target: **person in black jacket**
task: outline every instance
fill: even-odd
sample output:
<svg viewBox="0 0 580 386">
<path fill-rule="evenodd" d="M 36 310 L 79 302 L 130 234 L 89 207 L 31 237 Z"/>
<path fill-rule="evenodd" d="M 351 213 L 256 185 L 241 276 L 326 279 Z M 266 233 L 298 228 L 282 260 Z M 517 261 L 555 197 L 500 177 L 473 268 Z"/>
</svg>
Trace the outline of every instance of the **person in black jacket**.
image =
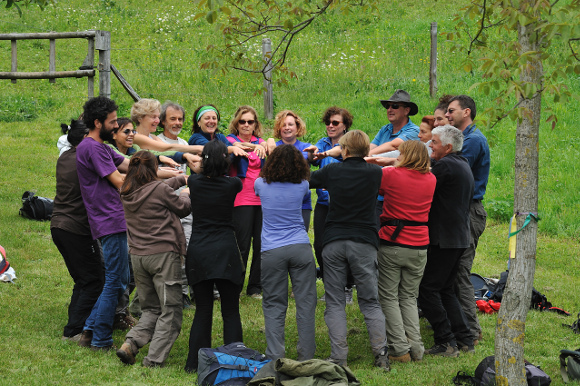
<svg viewBox="0 0 580 386">
<path fill-rule="evenodd" d="M 455 357 L 459 356 L 459 347 L 462 351 L 473 352 L 473 339 L 464 313 L 454 291 L 459 259 L 469 245 L 470 237 L 470 223 L 469 210 L 474 188 L 474 179 L 467 160 L 459 154 L 463 144 L 463 134 L 450 124 L 432 129 L 432 172 L 437 180 L 428 222 L 430 243 L 424 275 L 419 288 L 419 304 L 425 316 L 433 328 L 435 345 L 430 349 L 425 351 L 425 354 Z"/>
</svg>

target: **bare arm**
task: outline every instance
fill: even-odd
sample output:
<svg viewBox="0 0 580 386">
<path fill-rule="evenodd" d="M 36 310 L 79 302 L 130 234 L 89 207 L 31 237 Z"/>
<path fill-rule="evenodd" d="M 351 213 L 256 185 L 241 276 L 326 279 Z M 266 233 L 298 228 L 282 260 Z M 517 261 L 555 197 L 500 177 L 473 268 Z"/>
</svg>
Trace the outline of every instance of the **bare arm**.
<svg viewBox="0 0 580 386">
<path fill-rule="evenodd" d="M 129 158 L 125 158 L 122 163 L 117 166 L 118 171 L 122 173 L 127 173 L 130 160 Z"/>
<path fill-rule="evenodd" d="M 397 150 L 400 145 L 404 142 L 402 139 L 398 138 L 395 139 L 389 142 L 384 143 L 378 146 L 372 147 L 372 143 L 371 145 L 371 149 L 369 153 L 369 155 L 378 154 L 390 151 Z"/>
<path fill-rule="evenodd" d="M 375 164 L 381 166 L 393 166 L 395 163 L 397 159 L 396 158 L 384 157 L 374 157 L 370 156 L 372 157 L 365 157 L 365 162 Z"/>
<path fill-rule="evenodd" d="M 268 154 L 271 154 L 276 147 L 276 140 L 273 138 L 268 138 L 268 140 L 266 142 L 266 149 Z"/>
<path fill-rule="evenodd" d="M 144 149 L 160 151 L 174 151 L 187 152 L 196 154 L 200 154 L 203 150 L 203 146 L 199 145 L 192 145 L 170 144 L 152 139 L 147 136 L 137 133 L 134 138 L 134 142 L 140 147 Z"/>
<path fill-rule="evenodd" d="M 112 173 L 106 176 L 106 177 L 109 181 L 115 188 L 119 190 L 121 187 L 124 181 L 124 176 L 117 170 Z"/>
</svg>

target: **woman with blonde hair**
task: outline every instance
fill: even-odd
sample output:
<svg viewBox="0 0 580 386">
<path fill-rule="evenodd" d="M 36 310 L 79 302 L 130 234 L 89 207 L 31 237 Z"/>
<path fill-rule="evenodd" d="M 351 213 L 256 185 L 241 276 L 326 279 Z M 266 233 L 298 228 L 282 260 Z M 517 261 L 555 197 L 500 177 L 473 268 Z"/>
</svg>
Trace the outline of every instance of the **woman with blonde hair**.
<svg viewBox="0 0 580 386">
<path fill-rule="evenodd" d="M 421 360 L 425 350 L 420 336 L 417 300 L 419 288 L 427 259 L 427 248 L 429 244 L 429 234 L 427 223 L 437 179 L 430 172 L 430 159 L 425 145 L 418 141 L 405 141 L 399 148 L 400 154 L 394 167 L 383 168 L 383 174 L 379 194 L 384 195 L 383 211 L 380 217 L 381 227 L 379 232 L 380 244 L 378 255 L 379 277 L 378 283 L 380 303 L 385 317 L 390 361 L 408 362 L 412 360 Z"/>
<path fill-rule="evenodd" d="M 261 274 L 261 260 L 260 256 L 261 246 L 262 216 L 261 199 L 254 193 L 254 184 L 262 169 L 266 152 L 264 140 L 261 138 L 263 127 L 254 108 L 250 106 L 242 106 L 237 109 L 229 125 L 230 134 L 226 138 L 232 145 L 241 144 L 248 148 L 248 157 L 238 156 L 234 158 L 229 174 L 232 178 L 236 176 L 240 178 L 243 186 L 242 190 L 236 197 L 234 204 L 233 218 L 236 237 L 245 266 L 247 267 L 250 249 L 252 247 L 252 259 L 246 293 L 250 297 L 261 298 L 262 287 L 260 278 Z"/>
</svg>

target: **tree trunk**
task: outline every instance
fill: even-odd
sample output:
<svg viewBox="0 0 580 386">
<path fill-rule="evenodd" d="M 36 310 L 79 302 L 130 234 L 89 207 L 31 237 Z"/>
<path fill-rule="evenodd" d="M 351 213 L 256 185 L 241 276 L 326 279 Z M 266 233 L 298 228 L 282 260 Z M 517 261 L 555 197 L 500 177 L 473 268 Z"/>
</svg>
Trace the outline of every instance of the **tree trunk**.
<svg viewBox="0 0 580 386">
<path fill-rule="evenodd" d="M 510 271 L 500 310 L 497 318 L 495 344 L 496 366 L 496 385 L 527 385 L 524 364 L 524 344 L 526 315 L 530 307 L 535 268 L 536 254 L 537 222 L 533 219 L 517 236 L 516 257 L 510 261 Z M 518 230 L 522 227 L 529 212 L 537 215 L 538 197 L 538 142 L 541 107 L 541 96 L 537 93 L 533 98 L 523 100 L 521 106 L 528 109 L 523 118 L 517 125 L 516 140 L 514 210 L 516 214 Z M 518 27 L 518 40 L 520 44 L 520 54 L 531 51 L 537 51 L 539 47 L 535 33 L 536 23 Z M 537 60 L 529 61 L 521 76 L 522 81 L 535 84 L 541 89 L 543 68 L 541 60 L 536 56 Z M 528 0 L 528 4 L 531 10 L 536 0 Z"/>
</svg>

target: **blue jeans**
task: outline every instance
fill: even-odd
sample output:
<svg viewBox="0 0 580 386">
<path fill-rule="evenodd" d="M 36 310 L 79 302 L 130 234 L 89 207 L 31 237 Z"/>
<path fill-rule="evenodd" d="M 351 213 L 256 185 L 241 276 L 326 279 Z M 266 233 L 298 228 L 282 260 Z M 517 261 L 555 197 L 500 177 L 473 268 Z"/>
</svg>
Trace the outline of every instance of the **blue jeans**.
<svg viewBox="0 0 580 386">
<path fill-rule="evenodd" d="M 129 282 L 129 258 L 126 232 L 123 232 L 105 236 L 100 239 L 103 251 L 104 264 L 105 270 L 105 283 L 103 289 L 92 310 L 90 315 L 86 321 L 84 330 L 91 330 L 93 333 L 92 345 L 98 347 L 111 346 L 113 343 L 112 335 L 115 312 L 119 299 L 123 294 Z"/>
</svg>

